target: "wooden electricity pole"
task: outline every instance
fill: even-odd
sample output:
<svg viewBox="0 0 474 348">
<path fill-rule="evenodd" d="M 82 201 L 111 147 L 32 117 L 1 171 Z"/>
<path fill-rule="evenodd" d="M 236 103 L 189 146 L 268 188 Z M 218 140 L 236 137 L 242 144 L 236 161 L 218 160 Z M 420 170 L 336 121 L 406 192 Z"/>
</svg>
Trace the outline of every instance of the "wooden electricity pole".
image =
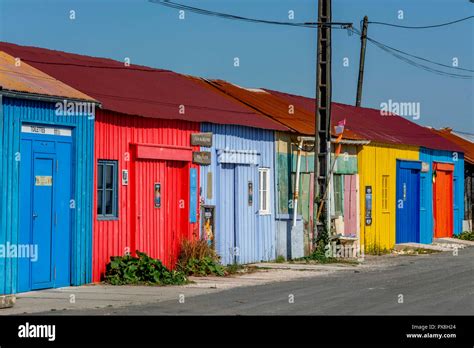
<svg viewBox="0 0 474 348">
<path fill-rule="evenodd" d="M 319 0 L 318 5 L 318 22 L 317 45 L 316 95 L 315 118 L 315 125 L 314 168 L 315 172 L 314 179 L 314 207 L 316 208 L 315 219 L 313 226 L 313 241 L 320 239 L 323 236 L 328 236 L 328 195 L 325 193 L 329 179 L 328 174 L 329 165 L 330 141 L 331 103 L 331 0 Z"/>
<path fill-rule="evenodd" d="M 357 87 L 356 106 L 360 107 L 361 103 L 362 93 L 363 80 L 365 61 L 366 46 L 367 38 L 368 18 L 366 15 L 363 20 L 362 30 L 361 37 L 361 42 L 360 55 L 359 68 L 358 83 Z"/>
</svg>

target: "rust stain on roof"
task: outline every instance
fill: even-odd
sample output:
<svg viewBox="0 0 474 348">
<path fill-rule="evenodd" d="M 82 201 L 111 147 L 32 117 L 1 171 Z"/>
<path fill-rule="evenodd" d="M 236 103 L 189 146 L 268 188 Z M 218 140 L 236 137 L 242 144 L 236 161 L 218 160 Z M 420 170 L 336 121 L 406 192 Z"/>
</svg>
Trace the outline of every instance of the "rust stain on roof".
<svg viewBox="0 0 474 348">
<path fill-rule="evenodd" d="M 469 163 L 474 164 L 474 143 L 467 140 L 452 133 L 452 128 L 443 128 L 438 130 L 430 128 L 431 131 L 436 134 L 454 143 L 460 147 L 464 150 L 464 157 L 465 161 Z"/>
<path fill-rule="evenodd" d="M 300 134 L 310 135 L 314 135 L 314 115 L 298 106 L 292 106 L 285 100 L 263 90 L 257 89 L 246 89 L 222 80 L 210 80 L 208 86 L 212 89 L 219 90 L 224 94 L 236 100 L 278 123 Z"/>
<path fill-rule="evenodd" d="M 0 85 L 3 90 L 28 93 L 58 97 L 63 97 L 69 99 L 78 99 L 93 102 L 98 102 L 85 94 L 44 73 L 22 61 L 18 65 L 14 57 L 0 50 Z"/>
<path fill-rule="evenodd" d="M 263 89 L 253 88 L 246 88 L 221 80 L 206 80 L 207 82 L 203 82 L 205 87 L 219 91 L 230 98 L 238 101 L 257 112 L 299 134 L 313 136 L 315 132 L 315 120 L 314 113 L 310 111 L 299 103 L 293 103 L 286 98 Z M 343 135 L 343 139 L 358 140 L 367 140 L 351 130 L 345 129 Z M 335 129 L 331 127 L 332 136 L 336 136 Z"/>
</svg>

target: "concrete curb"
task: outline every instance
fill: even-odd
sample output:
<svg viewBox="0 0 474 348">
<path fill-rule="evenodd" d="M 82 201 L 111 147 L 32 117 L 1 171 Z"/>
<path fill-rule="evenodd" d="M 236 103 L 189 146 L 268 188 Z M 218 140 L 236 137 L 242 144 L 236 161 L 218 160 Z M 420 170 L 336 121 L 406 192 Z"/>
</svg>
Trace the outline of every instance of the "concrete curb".
<svg viewBox="0 0 474 348">
<path fill-rule="evenodd" d="M 1 295 L 0 298 L 0 309 L 9 308 L 13 307 L 15 305 L 16 301 L 16 296 L 14 295 Z"/>
<path fill-rule="evenodd" d="M 454 238 L 438 238 L 433 240 L 436 243 L 445 243 L 460 244 L 468 246 L 474 246 L 474 241 L 463 240 Z"/>
<path fill-rule="evenodd" d="M 299 270 L 314 271 L 326 271 L 347 270 L 352 270 L 359 265 L 346 264 L 348 265 L 324 264 L 305 264 L 291 263 L 293 264 L 287 263 L 259 263 L 250 265 L 262 269 L 271 269 L 292 270 L 296 270 L 301 271 Z"/>
<path fill-rule="evenodd" d="M 452 251 L 452 248 L 445 247 L 438 245 L 427 244 L 415 243 L 401 243 L 395 245 L 394 249 L 400 251 L 406 249 L 423 249 L 437 251 Z"/>
</svg>

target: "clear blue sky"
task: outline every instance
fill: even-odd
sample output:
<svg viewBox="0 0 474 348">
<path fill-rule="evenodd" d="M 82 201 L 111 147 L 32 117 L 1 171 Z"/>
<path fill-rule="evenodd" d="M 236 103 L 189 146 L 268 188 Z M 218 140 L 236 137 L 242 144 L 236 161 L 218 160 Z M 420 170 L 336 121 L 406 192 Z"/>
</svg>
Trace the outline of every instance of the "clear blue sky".
<svg viewBox="0 0 474 348">
<path fill-rule="evenodd" d="M 213 78 L 221 78 L 246 87 L 264 87 L 314 97 L 316 30 L 239 22 L 187 13 L 185 20 L 179 20 L 177 11 L 150 3 L 146 0 L 0 0 L 0 40 L 120 60 L 130 56 L 132 63 L 168 69 L 183 73 Z M 368 45 L 362 106 L 379 108 L 382 102 L 419 102 L 421 107 L 419 123 L 436 127 L 447 126 L 463 131 L 474 133 L 474 80 L 453 79 L 432 74 L 403 63 L 372 45 Z M 464 0 L 333 0 L 333 20 L 352 22 L 358 27 L 363 15 L 369 15 L 369 20 L 388 22 L 404 25 L 427 25 L 450 21 L 474 14 L 474 3 Z M 393 47 L 449 65 L 454 57 L 458 58 L 460 67 L 474 69 L 474 19 L 439 29 L 409 30 L 369 25 L 369 36 Z M 288 10 L 295 11 L 295 22 L 316 21 L 317 0 L 173 0 L 193 6 L 250 17 L 283 21 L 288 21 Z M 353 105 L 355 98 L 359 53 L 359 40 L 357 36 L 349 36 L 346 30 L 333 30 L 333 100 Z M 233 57 L 240 57 L 240 68 L 233 67 Z M 69 20 L 69 10 L 76 10 L 76 20 Z M 349 58 L 349 67 L 343 67 L 343 57 Z M 404 20 L 397 19 L 399 9 L 404 12 Z"/>
</svg>

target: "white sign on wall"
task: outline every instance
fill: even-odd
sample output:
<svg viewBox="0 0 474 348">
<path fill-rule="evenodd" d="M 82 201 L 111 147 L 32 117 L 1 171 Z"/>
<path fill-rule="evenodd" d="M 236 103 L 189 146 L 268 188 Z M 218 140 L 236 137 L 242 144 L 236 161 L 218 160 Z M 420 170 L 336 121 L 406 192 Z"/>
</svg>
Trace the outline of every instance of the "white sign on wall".
<svg viewBox="0 0 474 348">
<path fill-rule="evenodd" d="M 72 132 L 71 129 L 67 128 L 60 128 L 51 126 L 23 124 L 21 129 L 22 133 L 29 133 L 38 134 L 49 135 L 68 136 L 72 136 Z"/>
</svg>

